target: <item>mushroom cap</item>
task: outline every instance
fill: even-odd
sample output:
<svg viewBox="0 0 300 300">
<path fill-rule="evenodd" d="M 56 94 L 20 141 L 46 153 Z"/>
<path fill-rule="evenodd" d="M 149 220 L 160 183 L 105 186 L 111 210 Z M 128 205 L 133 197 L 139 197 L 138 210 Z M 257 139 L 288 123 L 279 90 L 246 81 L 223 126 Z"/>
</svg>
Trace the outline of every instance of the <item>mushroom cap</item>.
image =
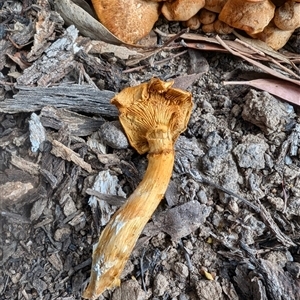
<svg viewBox="0 0 300 300">
<path fill-rule="evenodd" d="M 91 0 L 96 13 L 100 21 L 104 26 L 121 40 L 127 43 L 133 44 L 148 34 L 152 29 L 159 16 L 159 12 L 160 4 L 157 2 L 141 0 Z"/>
<path fill-rule="evenodd" d="M 223 22 L 218 19 L 214 23 L 214 28 L 216 33 L 221 34 L 228 34 L 232 33 L 234 29 L 230 26 L 227 24 Z"/>
<path fill-rule="evenodd" d="M 218 15 L 214 12 L 208 10 L 204 8 L 200 10 L 199 15 L 199 19 L 201 23 L 202 24 L 207 25 L 205 24 L 210 24 L 214 22 L 217 16 Z"/>
<path fill-rule="evenodd" d="M 157 78 L 152 78 L 148 83 L 144 83 L 137 86 L 125 88 L 111 100 L 112 104 L 116 105 L 120 113 L 119 118 L 131 145 L 136 149 L 139 154 L 143 154 L 149 151 L 149 141 L 153 136 L 153 131 L 161 131 L 162 135 L 167 137 L 175 142 L 181 132 L 183 132 L 186 128 L 193 106 L 191 93 L 179 89 L 171 88 L 173 81 L 165 82 Z"/>
<path fill-rule="evenodd" d="M 195 15 L 188 20 L 186 21 L 183 21 L 183 26 L 190 28 L 192 30 L 196 30 L 200 28 L 201 24 L 201 23 L 198 16 L 196 15 Z"/>
<path fill-rule="evenodd" d="M 265 28 L 263 31 L 254 35 L 251 35 L 252 37 L 257 38 L 263 41 L 268 45 L 275 50 L 277 50 L 283 47 L 287 42 L 291 36 L 293 32 L 293 30 L 287 31 L 282 30 L 275 26 L 274 22 L 272 20 Z"/>
<path fill-rule="evenodd" d="M 185 21 L 189 20 L 192 16 L 196 15 L 199 10 L 204 7 L 205 3 L 205 0 L 176 0 L 172 2 L 164 2 L 163 6 L 161 11 L 167 20 L 172 21 Z"/>
<path fill-rule="evenodd" d="M 246 31 L 247 33 L 254 34 L 262 31 L 267 26 L 274 16 L 275 6 L 270 0 L 249 1 L 239 0 L 228 0 L 224 6 L 219 16 L 219 20 L 223 21 L 232 27 L 240 29 Z"/>
<path fill-rule="evenodd" d="M 228 0 L 206 0 L 204 8 L 208 10 L 216 13 L 220 13 L 222 9 L 227 1 Z"/>
<path fill-rule="evenodd" d="M 276 9 L 274 17 L 274 22 L 276 26 L 280 29 L 285 30 L 294 30 L 299 27 L 300 27 L 300 3 L 297 3 L 293 1 L 287 1 L 281 6 Z"/>
</svg>

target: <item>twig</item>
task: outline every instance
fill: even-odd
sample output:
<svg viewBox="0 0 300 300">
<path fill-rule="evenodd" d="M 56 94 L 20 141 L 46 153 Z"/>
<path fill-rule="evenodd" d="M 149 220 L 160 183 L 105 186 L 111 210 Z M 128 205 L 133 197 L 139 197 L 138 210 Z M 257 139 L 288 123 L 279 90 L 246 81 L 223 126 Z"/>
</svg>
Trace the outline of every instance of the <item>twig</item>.
<svg viewBox="0 0 300 300">
<path fill-rule="evenodd" d="M 104 194 L 90 188 L 88 188 L 85 193 L 91 196 L 94 196 L 100 200 L 102 200 L 106 202 L 111 205 L 117 206 L 118 207 L 125 203 L 126 199 L 127 198 L 121 197 L 122 196 Z"/>
<path fill-rule="evenodd" d="M 183 251 L 185 259 L 186 260 L 189 272 L 189 278 L 190 280 L 190 275 L 193 271 L 193 266 L 191 261 L 190 256 L 183 244 L 182 241 L 182 239 L 180 239 L 178 243 L 178 244 Z"/>
<path fill-rule="evenodd" d="M 240 196 L 234 192 L 221 186 L 218 184 L 208 179 L 198 172 L 198 171 L 192 169 L 187 172 L 187 175 L 190 175 L 195 181 L 206 183 L 226 193 L 227 194 L 237 198 L 238 199 L 243 202 L 254 210 L 258 213 L 260 213 L 260 208 L 252 203 L 246 199 Z"/>
<path fill-rule="evenodd" d="M 259 200 L 257 198 L 256 202 L 258 203 L 260 210 L 260 215 L 262 219 L 264 222 L 273 233 L 276 237 L 279 242 L 286 246 L 296 246 L 296 245 L 288 236 L 283 233 L 273 219 L 270 214 L 265 207 L 261 204 Z"/>
<path fill-rule="evenodd" d="M 140 260 L 140 270 L 143 290 L 146 292 L 146 286 L 144 278 L 145 272 L 143 265 L 143 261 L 145 256 L 145 253 L 146 251 L 144 247 Z"/>
<path fill-rule="evenodd" d="M 182 55 L 186 53 L 187 51 L 188 50 L 184 50 L 179 53 L 175 54 L 174 55 L 169 57 L 162 60 L 153 62 L 153 66 L 156 66 L 166 62 L 172 59 Z M 146 65 L 142 66 L 140 66 L 129 69 L 122 71 L 123 74 L 128 73 L 130 73 L 134 71 L 138 71 L 148 66 Z M 152 56 L 158 53 L 157 51 L 155 54 L 153 52 Z M 145 59 L 147 58 L 143 58 L 143 60 Z M 148 58 L 151 56 L 147 57 Z"/>
</svg>

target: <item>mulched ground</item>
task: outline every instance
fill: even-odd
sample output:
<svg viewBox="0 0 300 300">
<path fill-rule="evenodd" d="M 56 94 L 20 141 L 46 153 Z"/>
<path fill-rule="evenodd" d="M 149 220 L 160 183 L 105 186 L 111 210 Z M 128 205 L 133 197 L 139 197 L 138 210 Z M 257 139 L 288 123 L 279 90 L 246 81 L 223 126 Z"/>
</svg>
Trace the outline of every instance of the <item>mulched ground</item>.
<svg viewBox="0 0 300 300">
<path fill-rule="evenodd" d="M 140 181 L 147 165 L 147 157 L 139 155 L 130 147 L 117 118 L 117 110 L 108 101 L 124 87 L 139 84 L 155 76 L 165 80 L 176 78 L 176 84 L 185 84 L 192 93 L 195 105 L 187 130 L 177 141 L 174 171 L 165 198 L 144 230 L 124 270 L 120 288 L 105 292 L 99 299 L 177 299 L 182 300 L 205 299 L 299 299 L 300 291 L 300 117 L 299 107 L 290 105 L 267 93 L 244 86 L 223 86 L 223 80 L 248 80 L 263 76 L 261 70 L 230 54 L 193 50 L 167 49 L 133 66 L 126 66 L 127 60 L 111 53 L 95 54 L 87 52 L 90 40 L 79 34 L 75 27 L 65 25 L 63 20 L 46 1 L 1 1 L 0 54 L 0 201 L 1 224 L 0 247 L 0 299 L 79 299 L 89 280 L 92 248 L 110 217 L 132 192 Z M 181 29 L 179 24 L 169 24 L 160 19 L 160 29 L 177 34 Z M 299 40 L 299 33 L 295 32 L 287 49 L 293 52 Z M 75 44 L 81 46 L 80 51 L 73 51 Z M 199 74 L 191 79 L 186 74 Z"/>
</svg>

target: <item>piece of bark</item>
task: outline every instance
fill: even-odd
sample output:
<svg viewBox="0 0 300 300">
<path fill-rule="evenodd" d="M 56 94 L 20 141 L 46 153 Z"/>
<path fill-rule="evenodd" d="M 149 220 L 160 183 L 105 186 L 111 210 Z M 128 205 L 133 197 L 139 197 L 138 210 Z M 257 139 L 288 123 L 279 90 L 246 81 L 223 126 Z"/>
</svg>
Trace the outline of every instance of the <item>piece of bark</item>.
<svg viewBox="0 0 300 300">
<path fill-rule="evenodd" d="M 68 131 L 71 135 L 80 136 L 87 136 L 98 130 L 101 125 L 106 121 L 102 117 L 93 118 L 70 111 L 66 109 L 56 109 L 55 107 L 47 106 L 41 110 L 40 118 L 43 126 L 52 128 L 58 130 L 63 127 L 67 127 Z"/>
<path fill-rule="evenodd" d="M 30 216 L 30 220 L 33 221 L 37 220 L 42 214 L 47 204 L 48 199 L 46 198 L 42 198 L 35 202 L 34 203 L 31 209 Z"/>
<path fill-rule="evenodd" d="M 100 172 L 95 179 L 92 189 L 100 193 L 110 195 L 114 195 L 125 196 L 125 194 L 119 186 L 119 181 L 117 176 L 111 175 L 109 170 L 105 170 Z M 95 196 L 91 196 L 89 199 L 89 204 L 91 207 L 94 219 L 97 220 L 97 224 L 100 226 L 105 226 L 110 219 L 111 215 L 115 212 L 117 208 L 116 206 L 112 206 L 106 201 L 101 199 L 97 200 Z M 99 216 L 98 216 L 96 208 L 99 207 L 100 212 Z"/>
<path fill-rule="evenodd" d="M 51 153 L 56 156 L 68 161 L 71 161 L 85 170 L 90 173 L 92 172 L 92 168 L 90 164 L 87 163 L 79 156 L 80 155 L 69 148 L 58 141 L 57 140 L 53 140 L 51 141 L 52 145 L 52 148 Z"/>
<path fill-rule="evenodd" d="M 99 58 L 92 55 L 87 54 L 84 50 L 78 50 L 74 58 L 83 64 L 87 73 L 91 76 L 98 78 L 105 78 L 106 87 L 107 86 L 116 91 L 120 90 L 120 82 L 122 79 L 122 73 L 120 68 L 113 64 L 111 64 Z"/>
<path fill-rule="evenodd" d="M 29 18 L 28 20 L 28 24 L 23 24 L 25 23 L 18 22 L 18 26 L 16 26 L 12 32 L 12 34 L 10 37 L 11 41 L 19 48 L 21 48 L 27 44 L 29 43 L 29 42 L 33 37 L 35 32 L 34 23 Z"/>
<path fill-rule="evenodd" d="M 67 74 L 76 67 L 77 62 L 74 59 L 74 52 L 78 49 L 75 42 L 78 35 L 78 30 L 72 25 L 66 29 L 64 36 L 54 42 L 50 47 L 46 49 L 44 54 L 39 59 L 34 62 L 32 66 L 24 70 L 23 74 L 17 78 L 18 85 L 30 85 L 47 86 L 51 84 L 55 83 L 61 80 Z"/>
<path fill-rule="evenodd" d="M 47 136 L 46 131 L 42 124 L 38 115 L 34 113 L 32 113 L 29 122 L 30 141 L 31 143 L 31 151 L 35 153 L 36 152 L 37 152 L 42 144 L 46 141 L 47 141 Z"/>
<path fill-rule="evenodd" d="M 43 185 L 39 185 L 39 186 L 28 193 L 22 197 L 22 201 L 21 201 L 15 205 L 16 209 L 18 209 L 26 204 L 26 205 L 32 203 L 33 203 L 43 198 L 49 199 L 48 198 L 48 194 L 45 187 Z"/>
<path fill-rule="evenodd" d="M 19 91 L 20 92 L 13 96 L 13 99 L 8 99 L 0 102 L 0 112 L 12 114 L 23 112 L 32 112 L 40 110 L 46 106 L 52 106 L 58 108 L 65 108 L 72 111 L 96 114 L 109 117 L 118 117 L 118 112 L 116 107 L 110 104 L 110 100 L 114 97 L 115 93 L 110 91 L 100 91 L 88 85 L 66 84 L 62 84 L 62 85 L 50 87 L 32 87 L 18 86 Z"/>
<path fill-rule="evenodd" d="M 45 52 L 55 38 L 56 36 L 56 32 L 61 29 L 64 22 L 60 15 L 56 12 L 49 10 L 44 9 L 46 8 L 42 8 L 37 14 L 38 19 L 35 25 L 35 29 L 34 40 L 33 45 L 30 51 L 27 55 L 27 61 L 32 62 L 41 56 L 43 52 Z"/>
<path fill-rule="evenodd" d="M 88 188 L 85 193 L 91 196 L 95 196 L 97 201 L 104 201 L 111 205 L 118 207 L 120 207 L 126 200 L 127 199 L 121 196 L 104 194 L 90 188 Z"/>
<path fill-rule="evenodd" d="M 11 202 L 18 201 L 19 197 L 20 198 L 29 191 L 35 187 L 30 182 L 24 183 L 19 181 L 15 181 L 13 182 L 8 182 L 2 185 L 0 185 L 1 195 L 0 200 L 1 198 L 1 204 Z"/>
<path fill-rule="evenodd" d="M 10 159 L 11 164 L 20 169 L 32 175 L 39 175 L 40 171 L 40 169 L 39 165 L 25 159 L 19 156 L 12 154 L 11 157 L 11 161 Z"/>
<path fill-rule="evenodd" d="M 36 177 L 30 175 L 30 173 L 20 168 L 20 170 L 15 168 L 9 168 L 11 169 L 6 169 L 4 172 L 0 172 L 0 185 L 10 182 L 17 181 L 25 183 L 28 182 L 32 182 L 36 183 Z M 18 156 L 12 155 L 11 162 L 14 160 L 12 159 Z"/>
<path fill-rule="evenodd" d="M 11 243 L 7 244 L 3 243 L 2 248 L 2 257 L 0 261 L 0 266 L 1 268 L 10 257 L 11 256 L 15 253 L 18 243 L 17 241 L 13 240 Z M 2 214 L 1 215 L 2 217 Z"/>
<path fill-rule="evenodd" d="M 13 45 L 10 40 L 1 39 L 0 42 L 0 70 L 3 70 L 5 66 L 9 65 L 7 63 L 9 59 L 8 55 L 13 55 L 13 54 L 15 51 L 15 49 Z"/>
<path fill-rule="evenodd" d="M 275 300 L 280 299 L 299 299 L 298 297 L 300 294 L 300 280 L 295 280 L 290 276 L 288 272 L 286 272 L 280 267 L 276 264 L 264 259 L 254 260 L 257 265 L 259 274 L 263 276 L 263 282 L 265 286 L 267 293 L 267 299 Z"/>
</svg>

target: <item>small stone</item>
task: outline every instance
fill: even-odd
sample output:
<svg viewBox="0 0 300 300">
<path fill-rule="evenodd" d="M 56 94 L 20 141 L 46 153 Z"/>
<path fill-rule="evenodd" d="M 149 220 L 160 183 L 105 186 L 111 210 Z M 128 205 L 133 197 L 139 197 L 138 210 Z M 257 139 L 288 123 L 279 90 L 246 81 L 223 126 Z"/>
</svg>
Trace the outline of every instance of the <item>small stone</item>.
<svg viewBox="0 0 300 300">
<path fill-rule="evenodd" d="M 207 102 L 209 101 L 204 100 L 202 104 L 202 108 L 203 108 L 205 112 L 214 113 L 214 109 L 211 104 L 212 103 Z"/>
<path fill-rule="evenodd" d="M 11 280 L 13 284 L 18 284 L 16 283 L 20 282 L 20 277 L 21 279 L 22 274 L 18 272 L 19 273 L 12 274 L 10 277 Z"/>
<path fill-rule="evenodd" d="M 169 285 L 169 283 L 166 277 L 160 273 L 155 277 L 153 284 L 153 295 L 158 297 L 163 295 L 168 287 Z"/>
<path fill-rule="evenodd" d="M 122 129 L 122 127 L 119 121 L 114 121 L 110 122 L 107 122 L 102 125 L 99 130 L 100 131 L 100 135 L 104 142 L 109 146 L 115 149 L 124 149 L 128 148 L 129 144 L 127 138 Z"/>
<path fill-rule="evenodd" d="M 63 265 L 60 257 L 58 253 L 55 253 L 51 254 L 48 258 L 48 260 L 54 268 L 55 269 L 58 271 L 62 271 L 63 269 Z"/>
<path fill-rule="evenodd" d="M 238 214 L 239 210 L 239 208 L 237 202 L 238 201 L 236 201 L 232 199 L 231 199 L 228 204 L 228 208 L 232 213 L 237 214 Z"/>
<path fill-rule="evenodd" d="M 186 300 L 191 299 L 185 294 L 180 294 L 179 296 L 179 300 Z"/>
<path fill-rule="evenodd" d="M 172 268 L 174 272 L 180 276 L 185 278 L 188 277 L 189 273 L 188 267 L 184 264 L 179 262 L 176 262 L 173 267 L 174 268 Z"/>
<path fill-rule="evenodd" d="M 139 284 L 136 280 L 132 279 L 131 279 L 124 282 L 122 282 L 122 284 L 119 288 L 115 289 L 111 298 L 112 300 L 129 299 L 143 300 L 146 299 L 146 294 L 141 288 Z"/>
<path fill-rule="evenodd" d="M 42 280 L 39 278 L 35 278 L 35 280 L 33 280 L 32 285 L 36 290 L 38 293 L 40 297 L 41 298 L 43 291 L 45 291 L 47 288 L 48 287 L 46 282 Z"/>
<path fill-rule="evenodd" d="M 46 198 L 42 198 L 40 199 L 34 203 L 32 208 L 31 209 L 30 216 L 30 220 L 32 221 L 36 220 L 41 216 L 43 212 L 46 207 L 47 203 L 48 200 Z"/>
<path fill-rule="evenodd" d="M 280 251 L 271 251 L 267 253 L 266 253 L 264 257 L 264 259 L 269 261 L 273 263 L 273 264 L 277 264 L 281 267 L 284 268 L 287 262 L 291 260 L 290 255 L 287 250 L 286 252 Z"/>
<path fill-rule="evenodd" d="M 67 216 L 68 216 L 76 212 L 77 210 L 74 202 L 70 195 L 67 195 L 66 199 L 64 204 L 63 211 L 66 217 Z"/>
<path fill-rule="evenodd" d="M 278 197 L 267 196 L 267 199 L 271 205 L 275 207 L 276 210 L 281 211 L 284 209 L 284 200 L 282 198 Z"/>
<path fill-rule="evenodd" d="M 220 284 L 216 281 L 212 280 L 198 280 L 200 281 L 196 282 L 196 292 L 199 299 L 210 299 L 219 300 L 224 299 L 223 297 L 222 288 Z"/>
<path fill-rule="evenodd" d="M 207 196 L 204 190 L 200 190 L 197 194 L 198 197 L 201 204 L 207 204 L 208 201 Z"/>
<path fill-rule="evenodd" d="M 68 227 L 62 227 L 64 228 L 60 228 L 55 231 L 54 235 L 54 239 L 57 241 L 62 242 L 67 239 L 70 235 L 71 233 L 71 229 Z"/>
</svg>

